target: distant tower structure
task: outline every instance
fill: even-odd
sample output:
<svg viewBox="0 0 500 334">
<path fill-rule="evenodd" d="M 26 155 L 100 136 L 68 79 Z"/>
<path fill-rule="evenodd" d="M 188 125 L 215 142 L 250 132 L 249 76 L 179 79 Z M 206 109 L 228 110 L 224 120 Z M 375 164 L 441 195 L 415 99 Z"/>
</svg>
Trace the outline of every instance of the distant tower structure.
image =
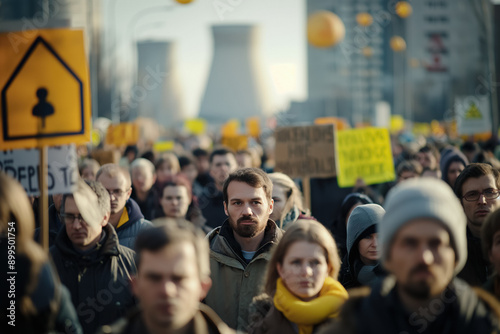
<svg viewBox="0 0 500 334">
<path fill-rule="evenodd" d="M 272 106 L 270 98 L 268 83 L 266 79 L 260 52 L 260 27 L 249 25 L 225 25 L 212 27 L 214 42 L 214 50 L 211 68 L 204 95 L 201 103 L 199 117 L 203 118 L 214 124 L 219 124 L 233 118 L 242 120 L 251 116 L 265 116 L 272 112 Z"/>
<path fill-rule="evenodd" d="M 185 115 L 184 107 L 181 101 L 181 92 L 179 76 L 177 69 L 176 50 L 176 46 L 175 42 L 165 41 L 142 41 L 137 43 L 138 57 L 138 70 L 136 86 L 132 88 L 131 100 L 127 103 L 132 107 L 137 106 L 138 116 L 153 118 L 160 124 L 168 128 L 176 125 L 176 123 L 184 119 Z"/>
</svg>

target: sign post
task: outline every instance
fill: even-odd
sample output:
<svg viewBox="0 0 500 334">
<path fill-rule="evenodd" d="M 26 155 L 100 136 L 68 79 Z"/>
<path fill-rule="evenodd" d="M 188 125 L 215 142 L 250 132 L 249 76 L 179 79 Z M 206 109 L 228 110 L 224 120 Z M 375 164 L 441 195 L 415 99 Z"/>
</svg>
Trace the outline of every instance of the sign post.
<svg viewBox="0 0 500 334">
<path fill-rule="evenodd" d="M 83 30 L 61 29 L 44 29 L 40 30 L 0 33 L 0 107 L 0 150 L 7 150 L 23 148 L 38 148 L 40 152 L 39 188 L 40 194 L 40 219 L 43 249 L 48 250 L 48 221 L 47 146 L 86 143 L 90 141 L 90 92 L 88 71 L 84 46 Z"/>
</svg>

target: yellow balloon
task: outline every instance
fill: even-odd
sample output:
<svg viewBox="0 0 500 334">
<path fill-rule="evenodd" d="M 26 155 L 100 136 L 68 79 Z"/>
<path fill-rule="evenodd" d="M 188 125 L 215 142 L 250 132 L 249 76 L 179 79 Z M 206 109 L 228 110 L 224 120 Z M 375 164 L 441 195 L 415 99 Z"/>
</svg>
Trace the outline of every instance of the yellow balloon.
<svg viewBox="0 0 500 334">
<path fill-rule="evenodd" d="M 181 4 L 188 4 L 192 2 L 194 0 L 174 0 L 177 2 Z"/>
<path fill-rule="evenodd" d="M 408 2 L 404 1 L 398 1 L 400 2 L 396 3 L 395 8 L 396 14 L 402 18 L 406 18 L 410 16 L 412 12 L 412 8 L 410 4 Z"/>
<path fill-rule="evenodd" d="M 345 36 L 345 27 L 341 19 L 336 15 L 328 11 L 318 11 L 309 16 L 307 24 L 307 37 L 310 44 L 316 47 L 323 48 L 334 46 L 343 40 Z"/>
<path fill-rule="evenodd" d="M 367 57 L 368 58 L 372 56 L 373 56 L 373 49 L 371 47 L 367 46 L 365 47 L 363 47 L 362 52 L 363 56 Z"/>
<path fill-rule="evenodd" d="M 406 48 L 406 43 L 404 39 L 402 37 L 398 36 L 393 36 L 390 40 L 390 47 L 391 47 L 393 51 L 398 52 L 404 51 Z"/>
<path fill-rule="evenodd" d="M 373 22 L 373 17 L 369 14 L 365 12 L 364 12 L 356 15 L 356 20 L 359 25 L 366 27 L 366 26 L 370 26 Z"/>
</svg>

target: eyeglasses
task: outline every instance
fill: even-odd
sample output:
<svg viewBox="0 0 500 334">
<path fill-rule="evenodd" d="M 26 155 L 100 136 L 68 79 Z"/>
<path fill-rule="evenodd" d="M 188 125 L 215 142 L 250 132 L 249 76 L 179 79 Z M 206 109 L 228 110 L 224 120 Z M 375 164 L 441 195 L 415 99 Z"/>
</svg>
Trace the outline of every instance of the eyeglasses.
<svg viewBox="0 0 500 334">
<path fill-rule="evenodd" d="M 77 220 L 78 218 L 79 223 L 83 223 L 85 222 L 83 218 L 80 214 L 76 215 L 68 213 L 64 213 L 66 214 L 60 214 L 60 216 L 64 221 L 66 224 L 70 224 L 74 222 L 76 218 Z"/>
<path fill-rule="evenodd" d="M 462 198 L 470 202 L 477 201 L 480 197 L 482 195 L 487 199 L 494 199 L 498 198 L 500 194 L 499 190 L 491 189 L 490 190 L 486 190 L 482 192 L 474 191 L 468 193 L 463 196 Z"/>
<path fill-rule="evenodd" d="M 107 189 L 108 192 L 110 196 L 114 195 L 116 197 L 120 197 L 124 195 L 130 188 L 126 190 L 125 191 L 120 189 L 115 189 L 111 190 Z"/>
</svg>

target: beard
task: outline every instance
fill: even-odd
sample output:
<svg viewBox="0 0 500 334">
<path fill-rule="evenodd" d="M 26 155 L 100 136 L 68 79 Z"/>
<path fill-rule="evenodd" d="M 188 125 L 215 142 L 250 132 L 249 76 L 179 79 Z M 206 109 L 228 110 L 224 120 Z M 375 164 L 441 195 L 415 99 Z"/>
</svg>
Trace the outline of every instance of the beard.
<svg viewBox="0 0 500 334">
<path fill-rule="evenodd" d="M 413 298 L 421 300 L 427 299 L 431 297 L 431 285 L 433 284 L 426 280 L 421 280 L 417 281 L 411 281 L 403 285 L 402 286 L 403 291 Z M 415 267 L 410 274 L 410 278 L 413 274 L 417 274 L 421 271 L 429 271 L 428 267 L 424 265 Z"/>
<path fill-rule="evenodd" d="M 260 232 L 265 229 L 267 223 L 260 227 L 260 223 L 257 219 L 250 217 L 243 217 L 234 222 L 233 218 L 229 218 L 230 225 L 235 233 L 239 236 L 243 238 L 252 238 Z M 244 225 L 240 224 L 244 221 L 251 221 L 255 224 Z"/>
<path fill-rule="evenodd" d="M 411 283 L 403 285 L 402 286 L 403 291 L 411 297 L 418 300 L 425 300 L 431 297 L 431 290 L 430 285 L 426 282 L 414 282 L 416 283 Z"/>
</svg>

